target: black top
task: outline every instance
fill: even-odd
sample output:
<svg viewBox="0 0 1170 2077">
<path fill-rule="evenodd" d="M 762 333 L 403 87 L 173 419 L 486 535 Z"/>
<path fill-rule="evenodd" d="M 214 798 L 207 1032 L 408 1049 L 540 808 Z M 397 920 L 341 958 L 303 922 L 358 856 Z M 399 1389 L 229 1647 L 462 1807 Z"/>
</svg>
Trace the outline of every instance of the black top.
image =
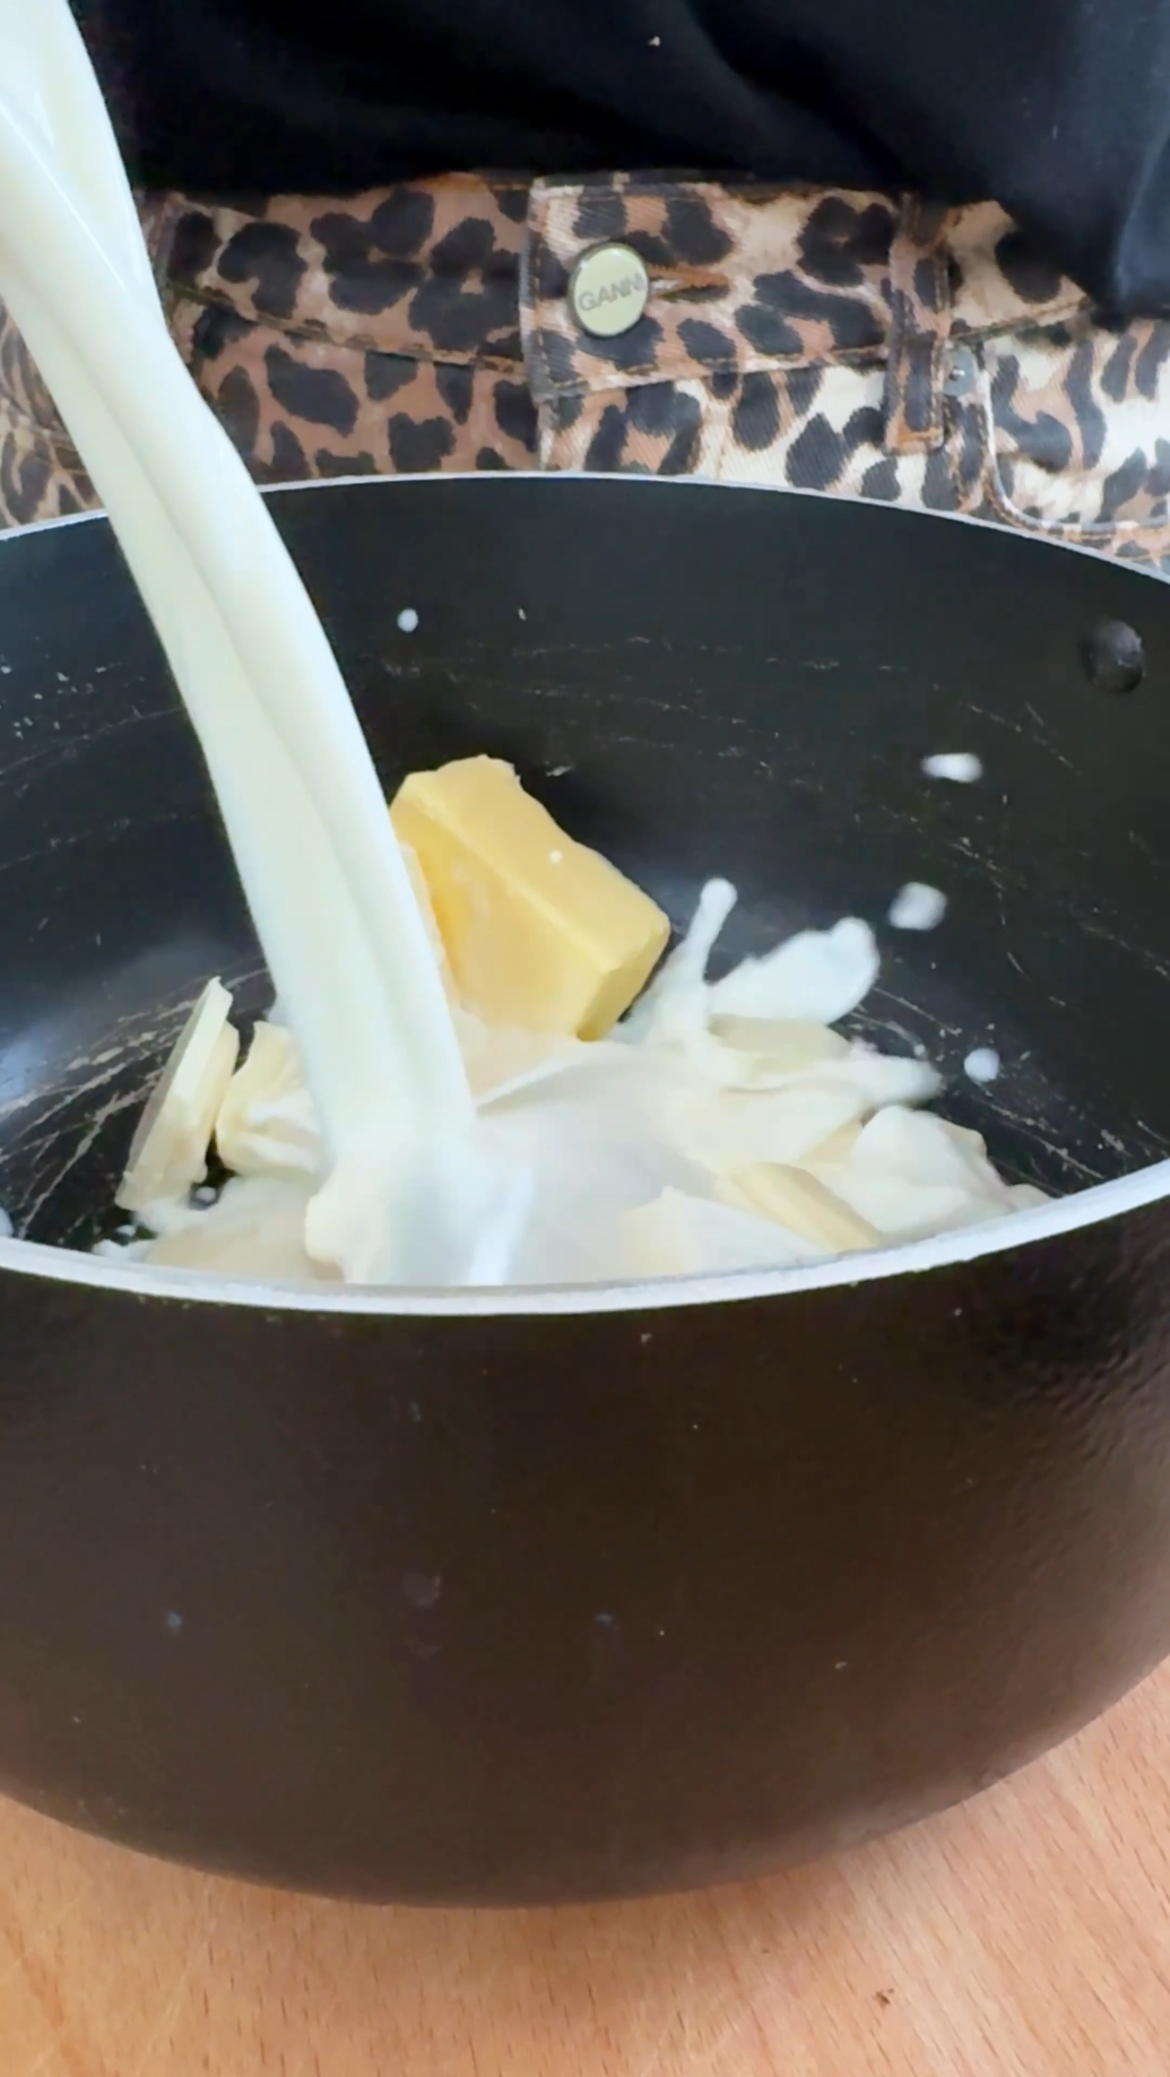
<svg viewBox="0 0 1170 2077">
<path fill-rule="evenodd" d="M 208 192 L 347 191 L 438 171 L 485 169 L 565 174 L 623 166 L 747 172 L 788 181 L 918 189 L 953 202 L 991 197 L 1002 203 L 1074 279 L 1120 312 L 1170 313 L 1170 0 L 578 0 L 207 0 L 72 0 L 92 39 L 135 172 L 147 181 Z"/>
</svg>

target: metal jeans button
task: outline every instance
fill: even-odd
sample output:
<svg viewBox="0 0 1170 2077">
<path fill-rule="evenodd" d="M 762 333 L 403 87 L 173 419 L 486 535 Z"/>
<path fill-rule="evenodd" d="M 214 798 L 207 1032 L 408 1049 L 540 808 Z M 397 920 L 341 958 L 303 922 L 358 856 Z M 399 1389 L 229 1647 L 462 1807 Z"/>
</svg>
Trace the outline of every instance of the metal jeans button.
<svg viewBox="0 0 1170 2077">
<path fill-rule="evenodd" d="M 591 336 L 613 338 L 630 330 L 643 315 L 649 298 L 649 278 L 645 264 L 633 247 L 616 242 L 595 246 L 580 256 L 571 277 L 568 292 L 570 308 L 581 329 Z"/>
</svg>

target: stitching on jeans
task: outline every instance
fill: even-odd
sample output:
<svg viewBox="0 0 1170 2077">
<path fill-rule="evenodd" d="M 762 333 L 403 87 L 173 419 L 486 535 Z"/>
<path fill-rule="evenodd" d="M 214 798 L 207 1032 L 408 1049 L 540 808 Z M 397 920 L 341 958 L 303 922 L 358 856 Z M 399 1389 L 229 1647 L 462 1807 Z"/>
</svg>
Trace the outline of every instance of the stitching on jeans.
<svg viewBox="0 0 1170 2077">
<path fill-rule="evenodd" d="M 1031 332 L 1040 331 L 1051 325 L 1082 314 L 1094 316 L 1094 308 L 1084 295 L 1074 299 L 1032 309 L 1023 323 L 1018 316 L 1007 317 L 978 325 L 968 324 L 961 320 L 952 323 L 952 343 L 963 343 L 1007 337 L 1026 338 Z"/>
<path fill-rule="evenodd" d="M 1164 538 L 1166 550 L 1170 552 L 1170 516 L 1159 520 L 1114 519 L 1083 522 L 1037 520 L 1025 513 L 1008 499 L 993 463 L 987 487 L 987 494 L 1001 521 L 1015 530 L 1023 530 L 1040 537 L 1100 547 L 1101 542 L 1120 536 L 1130 540 L 1139 539 L 1144 535 Z"/>
<path fill-rule="evenodd" d="M 985 455 L 985 496 L 1002 524 L 1039 538 L 1101 548 L 1102 543 L 1119 537 L 1135 541 L 1143 536 L 1164 537 L 1166 550 L 1170 552 L 1170 515 L 1160 520 L 1108 519 L 1085 522 L 1035 519 L 1024 512 L 1009 499 L 1000 473 L 997 440 L 998 426 L 991 403 L 989 373 L 983 368 L 980 397 Z"/>
<path fill-rule="evenodd" d="M 683 355 L 676 360 L 668 355 L 652 366 L 615 370 L 611 366 L 597 371 L 596 377 L 558 379 L 550 373 L 548 359 L 539 345 L 533 344 L 529 362 L 535 387 L 537 372 L 541 375 L 540 394 L 547 397 L 592 396 L 680 380 L 701 381 L 720 372 L 780 374 L 805 368 L 827 370 L 844 366 L 863 371 L 885 367 L 887 358 L 885 348 L 843 350 L 840 354 L 815 358 L 797 355 L 789 357 L 749 355 L 699 363 Z"/>
<path fill-rule="evenodd" d="M 755 202 L 791 200 L 795 202 L 840 197 L 852 205 L 877 203 L 890 212 L 892 225 L 897 223 L 897 210 L 887 192 L 816 185 L 755 183 L 739 178 L 722 181 L 683 175 L 676 178 L 634 175 L 622 177 L 621 184 L 616 184 L 612 175 L 586 176 L 576 180 L 533 180 L 531 194 L 551 200 L 571 199 L 597 192 L 660 198 L 682 193 L 736 199 L 751 194 Z"/>
</svg>

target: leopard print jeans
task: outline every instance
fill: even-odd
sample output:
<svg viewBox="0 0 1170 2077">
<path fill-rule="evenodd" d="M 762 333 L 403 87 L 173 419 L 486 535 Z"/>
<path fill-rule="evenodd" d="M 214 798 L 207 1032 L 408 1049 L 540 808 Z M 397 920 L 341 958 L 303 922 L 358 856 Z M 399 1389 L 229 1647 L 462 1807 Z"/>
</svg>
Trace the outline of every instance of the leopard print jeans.
<svg viewBox="0 0 1170 2077">
<path fill-rule="evenodd" d="M 1170 569 L 1170 322 L 1108 323 L 991 202 L 949 212 L 883 195 L 622 175 L 565 183 L 454 176 L 343 200 L 278 196 L 257 207 L 171 195 L 143 198 L 143 218 L 170 327 L 195 380 L 261 483 L 381 473 L 541 468 L 706 477 L 840 494 L 973 515 Z M 93 489 L 18 334 L 0 309 L 0 522 L 15 525 L 92 506 Z M 573 316 L 569 275 L 583 251 L 612 238 L 636 248 L 650 275 L 650 301 L 634 328 L 609 341 L 585 335 Z"/>
</svg>

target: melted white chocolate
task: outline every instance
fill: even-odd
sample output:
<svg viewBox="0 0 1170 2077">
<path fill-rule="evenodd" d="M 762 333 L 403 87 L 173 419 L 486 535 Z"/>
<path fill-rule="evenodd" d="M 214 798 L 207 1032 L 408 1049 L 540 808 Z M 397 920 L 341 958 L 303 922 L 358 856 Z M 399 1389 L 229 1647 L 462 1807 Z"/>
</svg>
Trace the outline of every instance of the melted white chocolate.
<svg viewBox="0 0 1170 2077">
<path fill-rule="evenodd" d="M 625 1027 L 608 1043 L 491 1029 L 455 1005 L 455 1020 L 479 1103 L 478 1151 L 488 1168 L 510 1179 L 511 1195 L 475 1209 L 480 1222 L 462 1282 L 578 1282 L 785 1264 L 1004 1215 L 1019 1202 L 991 1168 L 980 1136 L 905 1106 L 936 1093 L 939 1077 L 923 1061 L 883 1056 L 815 1021 L 818 1008 L 861 1000 L 874 969 L 869 934 L 856 922 L 801 936 L 712 986 L 705 977 L 716 930 L 735 902 L 727 883 L 713 883 L 700 900 L 695 924 Z M 164 1236 L 147 1248 L 147 1259 L 244 1275 L 304 1277 L 306 1258 L 297 1221 L 324 1156 L 290 1033 L 262 1025 L 219 1113 L 220 1154 L 250 1168 L 255 1181 L 235 1179 L 211 1210 L 186 1203 L 154 1206 L 144 1219 Z M 719 1007 L 747 997 L 760 1016 Z"/>
</svg>

